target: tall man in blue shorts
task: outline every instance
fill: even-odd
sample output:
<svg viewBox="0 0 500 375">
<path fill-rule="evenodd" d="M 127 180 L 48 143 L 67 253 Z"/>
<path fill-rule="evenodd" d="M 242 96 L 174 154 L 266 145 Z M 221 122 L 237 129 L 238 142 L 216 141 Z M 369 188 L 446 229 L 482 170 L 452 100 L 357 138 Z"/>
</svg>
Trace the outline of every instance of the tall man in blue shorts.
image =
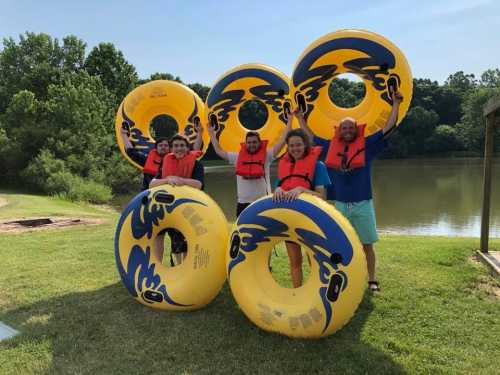
<svg viewBox="0 0 500 375">
<path fill-rule="evenodd" d="M 376 262 L 373 244 L 378 240 L 375 213 L 372 197 L 371 170 L 372 162 L 383 150 L 386 146 L 386 136 L 394 127 L 397 121 L 398 111 L 403 98 L 399 92 L 392 92 L 392 109 L 383 129 L 365 138 L 364 133 L 364 125 L 358 124 L 354 118 L 344 118 L 336 129 L 333 138 L 329 140 L 315 136 L 307 124 L 303 114 L 298 108 L 295 112 L 301 128 L 305 130 L 313 139 L 316 144 L 324 148 L 320 159 L 325 161 L 332 184 L 328 189 L 327 200 L 334 200 L 336 208 L 348 219 L 356 231 L 362 243 L 367 260 L 368 276 L 368 287 L 373 292 L 379 292 L 380 288 L 375 276 L 375 266 Z"/>
</svg>

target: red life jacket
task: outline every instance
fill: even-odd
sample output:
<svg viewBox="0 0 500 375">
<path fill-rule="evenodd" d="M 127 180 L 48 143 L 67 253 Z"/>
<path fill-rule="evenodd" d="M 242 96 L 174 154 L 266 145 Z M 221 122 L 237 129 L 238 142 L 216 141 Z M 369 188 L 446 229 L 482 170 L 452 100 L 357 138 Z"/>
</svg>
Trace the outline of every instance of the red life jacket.
<svg viewBox="0 0 500 375">
<path fill-rule="evenodd" d="M 321 147 L 317 146 L 312 148 L 309 154 L 300 160 L 292 161 L 287 151 L 280 160 L 278 167 L 278 177 L 280 181 L 279 185 L 283 190 L 287 191 L 300 186 L 309 189 L 313 188 L 312 184 L 317 161 L 322 149 Z"/>
<path fill-rule="evenodd" d="M 158 174 L 162 161 L 163 156 L 162 156 L 158 153 L 156 149 L 151 149 L 148 154 L 147 157 L 145 164 L 143 168 L 143 173 L 155 176 Z"/>
<path fill-rule="evenodd" d="M 258 150 L 255 154 L 250 154 L 247 149 L 245 143 L 241 143 L 240 152 L 239 150 L 236 166 L 236 174 L 246 179 L 255 179 L 262 178 L 265 174 L 265 169 L 264 167 L 266 159 L 267 153 L 267 147 L 268 141 L 263 139 Z"/>
<path fill-rule="evenodd" d="M 162 178 L 169 176 L 174 176 L 186 178 L 191 178 L 195 163 L 198 157 L 202 155 L 202 151 L 190 151 L 181 159 L 177 159 L 173 153 L 166 154 L 163 160 L 162 173 Z"/>
<path fill-rule="evenodd" d="M 340 137 L 339 127 L 335 129 L 335 134 L 330 143 L 329 149 L 325 161 L 327 167 L 340 170 L 360 168 L 365 166 L 365 135 L 364 137 L 365 124 L 361 124 L 357 126 L 358 128 L 358 134 L 352 142 L 346 144 Z"/>
</svg>

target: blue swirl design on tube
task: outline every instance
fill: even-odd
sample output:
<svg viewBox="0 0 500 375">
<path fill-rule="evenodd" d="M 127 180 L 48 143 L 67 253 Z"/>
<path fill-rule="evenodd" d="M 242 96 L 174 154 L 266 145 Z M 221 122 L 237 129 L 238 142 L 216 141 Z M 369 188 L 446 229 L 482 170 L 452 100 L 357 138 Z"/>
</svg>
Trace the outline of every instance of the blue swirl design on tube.
<svg viewBox="0 0 500 375">
<path fill-rule="evenodd" d="M 245 90 L 239 89 L 229 90 L 225 90 L 230 84 L 240 79 L 251 77 L 262 79 L 269 84 L 256 86 L 249 89 L 250 93 L 255 96 L 255 99 L 260 99 L 276 113 L 280 113 L 279 117 L 282 122 L 286 124 L 286 120 L 283 115 L 283 105 L 285 101 L 284 96 L 289 94 L 289 84 L 279 76 L 267 70 L 255 68 L 245 68 L 229 74 L 219 81 L 211 90 L 207 98 L 207 106 L 211 109 L 211 113 L 216 114 L 219 124 L 220 129 L 216 129 L 217 138 L 224 129 L 224 122 L 228 120 L 231 111 L 235 111 L 238 105 L 244 102 Z"/>
<path fill-rule="evenodd" d="M 313 102 L 318 98 L 320 89 L 326 85 L 328 81 L 336 75 L 338 65 L 332 64 L 321 65 L 313 68 L 313 66 L 318 59 L 330 52 L 340 50 L 354 50 L 362 52 L 369 57 L 356 58 L 342 63 L 347 72 L 357 74 L 366 80 L 370 81 L 376 90 L 381 92 L 380 97 L 390 105 L 392 105 L 392 100 L 388 94 L 386 79 L 389 75 L 389 70 L 395 68 L 396 64 L 396 60 L 394 55 L 388 48 L 377 42 L 368 39 L 355 37 L 347 37 L 345 38 L 339 38 L 327 41 L 317 46 L 307 53 L 301 60 L 294 71 L 292 79 L 293 83 L 306 98 L 307 105 L 306 118 L 314 108 Z M 391 74 L 395 77 L 400 78 L 395 74 Z"/>
<path fill-rule="evenodd" d="M 115 259 L 118 271 L 123 282 L 126 288 L 132 296 L 138 297 L 138 292 L 145 290 L 153 290 L 162 294 L 164 301 L 175 306 L 191 306 L 178 303 L 169 296 L 166 285 L 162 283 L 160 275 L 155 272 L 156 265 L 151 262 L 151 251 L 149 247 L 143 249 L 138 245 L 133 245 L 129 254 L 126 269 L 120 260 L 119 245 L 120 233 L 124 230 L 130 230 L 135 239 L 139 239 L 146 235 L 148 239 L 151 239 L 154 226 L 157 226 L 166 214 L 172 213 L 176 208 L 186 203 L 192 203 L 204 205 L 204 203 L 192 199 L 182 198 L 174 200 L 169 204 L 159 203 L 154 199 L 160 194 L 169 194 L 167 190 L 161 189 L 152 193 L 150 190 L 143 191 L 134 198 L 124 210 L 119 220 L 115 235 Z M 131 215 L 131 228 L 123 228 L 125 221 Z"/>
<path fill-rule="evenodd" d="M 281 209 L 292 210 L 303 215 L 305 220 L 312 220 L 321 231 L 317 233 L 300 227 L 294 229 L 300 243 L 310 248 L 314 254 L 314 260 L 319 264 L 319 280 L 323 285 L 318 289 L 325 311 L 325 323 L 323 332 L 327 329 L 333 316 L 332 306 L 327 297 L 328 284 L 333 273 L 339 273 L 344 279 L 343 291 L 349 276 L 338 269 L 338 265 L 331 260 L 331 256 L 335 254 L 342 256 L 340 264 L 347 266 L 351 263 L 353 256 L 353 248 L 347 236 L 335 220 L 327 213 L 315 205 L 301 199 L 290 202 L 273 202 L 271 198 L 266 198 L 251 205 L 238 217 L 237 226 L 241 240 L 237 256 L 228 263 L 228 276 L 235 267 L 246 259 L 245 254 L 255 251 L 261 243 L 268 242 L 273 238 L 289 238 L 287 232 L 289 228 L 287 224 L 273 218 L 266 216 L 266 211 L 273 209 Z"/>
</svg>

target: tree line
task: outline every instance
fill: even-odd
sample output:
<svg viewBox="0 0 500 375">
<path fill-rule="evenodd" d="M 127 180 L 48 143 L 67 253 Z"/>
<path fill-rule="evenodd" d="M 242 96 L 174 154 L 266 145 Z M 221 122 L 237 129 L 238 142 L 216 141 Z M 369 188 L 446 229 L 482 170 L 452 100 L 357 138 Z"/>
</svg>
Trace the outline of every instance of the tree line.
<svg viewBox="0 0 500 375">
<path fill-rule="evenodd" d="M 126 94 L 139 85 L 152 80 L 164 79 L 182 82 L 180 77 L 167 73 L 158 72 L 147 78 L 140 78 L 135 68 L 112 43 L 101 43 L 88 51 L 86 43 L 73 35 L 59 40 L 48 35 L 27 32 L 17 39 L 5 38 L 0 53 L 0 179 L 3 186 L 26 186 L 31 189 L 68 197 L 99 202 L 108 200 L 113 193 L 123 193 L 135 190 L 139 183 L 137 170 L 126 163 L 117 149 L 114 128 L 114 119 L 117 108 Z M 489 98 L 500 94 L 500 69 L 489 69 L 479 77 L 461 71 L 450 75 L 444 84 L 425 78 L 414 78 L 414 91 L 410 109 L 399 129 L 393 136 L 385 157 L 400 158 L 442 154 L 480 155 L 484 142 L 484 121 L 481 108 Z M 337 78 L 328 90 L 337 105 L 351 107 L 364 96 L 363 84 Z M 253 102 L 240 113 L 240 121 L 250 125 L 265 121 L 266 111 Z M 187 83 L 204 101 L 210 88 L 200 83 Z M 500 151 L 500 137 L 497 133 L 495 143 L 496 151 Z M 210 151 L 206 157 L 215 157 Z"/>
</svg>

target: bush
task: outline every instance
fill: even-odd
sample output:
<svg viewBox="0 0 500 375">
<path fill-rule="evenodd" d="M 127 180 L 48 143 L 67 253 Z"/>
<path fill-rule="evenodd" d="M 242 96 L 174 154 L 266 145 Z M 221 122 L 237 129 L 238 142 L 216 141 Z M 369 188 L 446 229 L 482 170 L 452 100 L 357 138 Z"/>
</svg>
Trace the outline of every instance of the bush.
<svg viewBox="0 0 500 375">
<path fill-rule="evenodd" d="M 105 176 L 105 184 L 111 186 L 113 193 L 118 194 L 126 194 L 136 192 L 140 190 L 142 185 L 142 173 L 139 171 L 124 159 L 121 154 L 116 153 L 111 157 L 109 158 L 101 170 Z M 93 180 L 101 182 L 103 181 L 97 178 L 93 178 Z"/>
<path fill-rule="evenodd" d="M 111 189 L 107 186 L 88 179 L 84 179 L 78 176 L 73 175 L 68 172 L 61 172 L 54 175 L 49 179 L 51 186 L 64 189 L 64 190 L 57 192 L 48 192 L 62 198 L 74 201 L 85 201 L 93 203 L 104 203 L 109 201 L 112 197 Z"/>
<path fill-rule="evenodd" d="M 35 158 L 23 172 L 23 178 L 35 188 L 48 194 L 55 195 L 74 201 L 86 201 L 94 203 L 104 203 L 112 198 L 111 188 L 101 183 L 74 175 L 68 170 L 64 161 L 56 158 L 49 150 L 42 150 L 39 155 Z"/>
</svg>

